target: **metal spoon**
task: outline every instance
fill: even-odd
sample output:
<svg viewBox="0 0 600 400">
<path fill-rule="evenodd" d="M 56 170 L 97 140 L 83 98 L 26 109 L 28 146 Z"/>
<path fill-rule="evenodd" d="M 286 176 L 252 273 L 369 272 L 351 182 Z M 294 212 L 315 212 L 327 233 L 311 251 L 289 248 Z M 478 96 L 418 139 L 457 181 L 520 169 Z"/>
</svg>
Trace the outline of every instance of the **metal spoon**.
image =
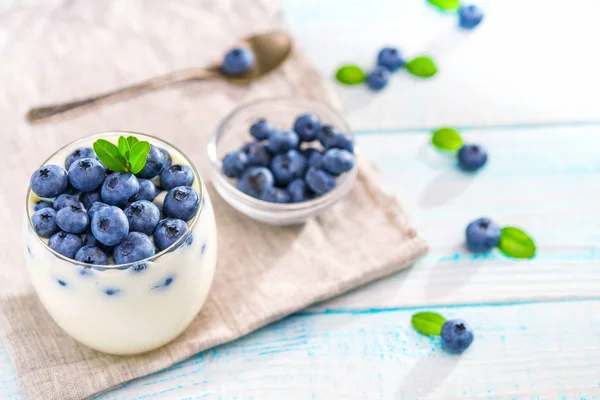
<svg viewBox="0 0 600 400">
<path fill-rule="evenodd" d="M 61 104 L 37 107 L 29 110 L 26 117 L 29 123 L 39 123 L 52 120 L 57 120 L 78 115 L 102 105 L 113 103 L 135 97 L 147 92 L 155 90 L 173 84 L 191 80 L 197 80 L 215 78 L 236 83 L 247 83 L 253 80 L 260 78 L 274 70 L 284 62 L 291 52 L 292 46 L 292 39 L 284 32 L 276 31 L 252 36 L 240 41 L 239 45 L 249 47 L 255 54 L 255 65 L 251 71 L 239 76 L 227 76 L 220 69 L 220 63 L 211 65 L 205 68 L 191 68 L 157 77 L 126 87 L 87 98 Z"/>
</svg>

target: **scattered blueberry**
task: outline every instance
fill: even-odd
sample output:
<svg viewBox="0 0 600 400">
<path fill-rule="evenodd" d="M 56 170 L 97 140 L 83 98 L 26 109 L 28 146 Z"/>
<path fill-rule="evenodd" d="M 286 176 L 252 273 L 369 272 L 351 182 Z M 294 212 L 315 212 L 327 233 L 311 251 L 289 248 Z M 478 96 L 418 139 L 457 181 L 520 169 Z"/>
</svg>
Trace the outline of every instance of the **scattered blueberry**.
<svg viewBox="0 0 600 400">
<path fill-rule="evenodd" d="M 138 179 L 140 187 L 138 192 L 135 197 L 136 201 L 143 200 L 153 201 L 156 196 L 158 195 L 159 191 L 155 185 L 151 180 L 145 179 Z"/>
<path fill-rule="evenodd" d="M 164 170 L 165 159 L 163 151 L 159 148 L 151 144 L 151 149 L 147 157 L 147 161 L 142 170 L 137 175 L 139 178 L 150 179 L 160 174 Z"/>
<path fill-rule="evenodd" d="M 245 152 L 241 151 L 236 151 L 226 155 L 222 162 L 222 170 L 224 174 L 228 177 L 233 178 L 239 178 L 247 166 L 248 164 L 248 158 Z"/>
<path fill-rule="evenodd" d="M 228 75 L 234 76 L 243 74 L 249 71 L 254 67 L 255 61 L 253 52 L 249 49 L 244 47 L 236 47 L 226 53 L 221 68 L 224 73 Z"/>
<path fill-rule="evenodd" d="M 143 233 L 150 236 L 154 231 L 160 220 L 160 211 L 157 206 L 147 200 L 139 200 L 130 204 L 124 211 L 128 219 L 130 232 L 134 231 Z"/>
<path fill-rule="evenodd" d="M 466 237 L 467 247 L 474 252 L 488 252 L 497 246 L 500 240 L 501 230 L 498 225 L 488 218 L 480 218 L 470 223 L 466 229 Z"/>
<path fill-rule="evenodd" d="M 87 229 L 89 222 L 89 217 L 87 213 L 81 205 L 69 205 L 59 210 L 56 214 L 56 222 L 60 229 L 65 232 L 78 234 L 83 232 Z"/>
<path fill-rule="evenodd" d="M 170 155 L 165 149 L 161 148 L 159 148 L 159 149 L 163 155 L 163 169 L 166 168 L 170 167 L 172 164 L 172 160 Z"/>
<path fill-rule="evenodd" d="M 68 285 L 67 284 L 66 281 L 59 279 L 57 279 L 58 284 L 64 287 Z"/>
<path fill-rule="evenodd" d="M 129 232 L 129 225 L 127 217 L 124 212 L 120 208 L 113 206 L 107 206 L 96 211 L 93 216 L 91 225 L 93 234 L 96 239 L 104 245 L 111 246 L 118 244 L 126 237 Z"/>
<path fill-rule="evenodd" d="M 82 203 L 86 210 L 89 210 L 94 202 L 102 202 L 100 191 L 98 190 L 99 191 L 86 192 L 82 193 L 79 197 L 79 201 Z"/>
<path fill-rule="evenodd" d="M 85 245 L 76 252 L 75 256 L 75 260 L 85 264 L 102 265 L 108 265 L 108 258 L 106 254 L 99 248 L 95 246 L 89 245 Z"/>
<path fill-rule="evenodd" d="M 323 157 L 323 168 L 328 172 L 334 175 L 339 175 L 352 169 L 354 165 L 354 156 L 351 152 L 341 149 L 333 148 L 326 151 Z"/>
<path fill-rule="evenodd" d="M 275 128 L 270 122 L 263 118 L 262 118 L 252 125 L 250 129 L 250 134 L 258 140 L 268 140 L 271 134 L 275 132 Z"/>
<path fill-rule="evenodd" d="M 481 22 L 484 16 L 483 11 L 478 7 L 474 5 L 468 5 L 462 6 L 459 10 L 459 26 L 464 29 L 472 29 L 478 26 Z"/>
<path fill-rule="evenodd" d="M 80 201 L 78 195 L 64 194 L 60 194 L 54 201 L 53 206 L 56 211 L 58 211 L 63 208 L 70 206 L 75 206 L 83 208 L 83 204 Z"/>
<path fill-rule="evenodd" d="M 78 148 L 68 155 L 65 161 L 65 169 L 68 170 L 73 162 L 77 161 L 84 158 L 94 158 L 96 157 L 95 153 L 93 149 L 88 147 L 81 147 L 83 148 Z"/>
<path fill-rule="evenodd" d="M 75 188 L 83 192 L 89 192 L 98 189 L 105 179 L 105 167 L 97 160 L 93 158 L 83 158 L 72 163 L 69 169 L 68 175 L 70 184 Z"/>
<path fill-rule="evenodd" d="M 142 260 L 150 257 L 155 254 L 155 249 L 151 239 L 145 234 L 138 232 L 130 232 L 124 240 L 114 248 L 113 257 L 116 264 L 126 264 Z"/>
<path fill-rule="evenodd" d="M 290 196 L 288 192 L 284 189 L 279 188 L 272 186 L 264 191 L 262 195 L 261 200 L 274 203 L 290 203 Z"/>
<path fill-rule="evenodd" d="M 46 165 L 33 173 L 30 180 L 31 190 L 40 197 L 45 198 L 52 198 L 57 196 L 63 192 L 68 186 L 68 179 L 67 172 L 62 168 L 56 165 Z"/>
<path fill-rule="evenodd" d="M 88 210 L 88 215 L 90 219 L 91 220 L 96 212 L 101 209 L 107 207 L 109 207 L 110 206 L 106 204 L 99 201 L 97 201 L 92 204 Z"/>
<path fill-rule="evenodd" d="M 195 190 L 188 186 L 179 186 L 170 190 L 164 199 L 163 208 L 165 213 L 168 217 L 186 220 L 186 221 L 192 218 L 197 212 L 199 205 L 199 195 Z"/>
<path fill-rule="evenodd" d="M 48 238 L 53 235 L 60 230 L 56 222 L 56 211 L 52 208 L 44 208 L 37 211 L 33 214 L 31 218 L 31 222 L 33 226 L 35 231 L 40 237 L 44 238 Z"/>
<path fill-rule="evenodd" d="M 368 74 L 367 79 L 367 84 L 370 89 L 374 91 L 378 91 L 384 88 L 388 84 L 390 77 L 390 71 L 384 67 L 378 66 L 372 71 Z"/>
<path fill-rule="evenodd" d="M 34 206 L 34 211 L 38 211 L 44 208 L 53 208 L 53 202 L 43 200 L 39 202 Z"/>
<path fill-rule="evenodd" d="M 299 137 L 295 132 L 291 131 L 278 131 L 273 133 L 270 137 L 268 141 L 267 148 L 273 153 L 282 153 L 294 148 L 298 147 L 299 141 Z"/>
<path fill-rule="evenodd" d="M 462 353 L 470 346 L 474 338 L 473 332 L 464 320 L 460 319 L 455 319 L 451 320 L 447 320 L 442 327 L 441 334 L 443 348 L 453 353 Z"/>
<path fill-rule="evenodd" d="M 317 134 L 321 128 L 321 122 L 319 118 L 315 115 L 310 113 L 306 113 L 297 117 L 294 124 L 294 130 L 299 136 L 301 141 L 309 142 L 315 140 Z"/>
<path fill-rule="evenodd" d="M 348 151 L 354 154 L 354 144 L 350 137 L 343 133 L 335 133 L 328 141 L 327 149 L 336 148 L 343 149 Z"/>
<path fill-rule="evenodd" d="M 73 258 L 77 252 L 82 246 L 82 241 L 79 235 L 64 232 L 60 231 L 49 238 L 49 247 L 55 251 L 69 258 Z"/>
<path fill-rule="evenodd" d="M 290 201 L 295 203 L 309 200 L 313 196 L 310 190 L 306 184 L 303 179 L 297 179 L 288 184 L 287 191 L 290 196 Z"/>
<path fill-rule="evenodd" d="M 320 169 L 312 167 L 308 169 L 305 177 L 305 181 L 307 185 L 312 191 L 318 195 L 321 195 L 329 191 L 335 187 L 336 183 L 336 177 Z"/>
<path fill-rule="evenodd" d="M 267 167 L 271 160 L 271 155 L 269 151 L 264 144 L 257 142 L 250 142 L 243 146 L 242 150 L 247 156 L 247 166 L 260 166 Z"/>
<path fill-rule="evenodd" d="M 190 166 L 184 165 L 180 165 L 176 164 L 169 167 L 161 172 L 160 177 L 160 184 L 163 189 L 169 190 L 175 187 L 182 186 L 191 186 L 194 180 L 194 175 L 192 170 Z"/>
<path fill-rule="evenodd" d="M 406 64 L 406 63 L 398 49 L 391 47 L 382 48 L 378 54 L 377 63 L 378 65 L 387 69 L 391 72 L 395 72 Z"/>
<path fill-rule="evenodd" d="M 237 183 L 236 187 L 243 192 L 255 198 L 260 198 L 265 190 L 269 187 L 273 186 L 274 182 L 274 178 L 272 173 L 269 169 L 262 167 L 251 167 L 245 172 Z"/>
<path fill-rule="evenodd" d="M 281 186 L 285 186 L 293 180 L 297 178 L 301 178 L 306 170 L 307 166 L 307 159 L 299 152 L 293 149 L 274 157 L 271 163 L 271 170 L 277 184 Z"/>
<path fill-rule="evenodd" d="M 110 175 L 106 178 L 102 186 L 101 193 L 101 197 L 106 204 L 122 207 L 126 205 L 129 201 L 133 200 L 138 192 L 140 187 L 138 179 L 130 173 L 122 173 L 118 172 Z"/>
<path fill-rule="evenodd" d="M 104 293 L 108 296 L 112 296 L 117 294 L 121 291 L 119 289 L 109 288 L 108 288 L 104 290 Z"/>
<path fill-rule="evenodd" d="M 487 152 L 481 146 L 468 144 L 461 147 L 458 153 L 458 161 L 459 165 L 463 170 L 468 171 L 475 171 L 479 169 L 486 164 L 488 157 Z"/>
<path fill-rule="evenodd" d="M 154 241 L 156 246 L 159 250 L 163 250 L 170 246 L 174 243 L 187 231 L 188 227 L 187 223 L 180 219 L 167 218 L 169 219 L 161 220 L 154 233 Z"/>
</svg>

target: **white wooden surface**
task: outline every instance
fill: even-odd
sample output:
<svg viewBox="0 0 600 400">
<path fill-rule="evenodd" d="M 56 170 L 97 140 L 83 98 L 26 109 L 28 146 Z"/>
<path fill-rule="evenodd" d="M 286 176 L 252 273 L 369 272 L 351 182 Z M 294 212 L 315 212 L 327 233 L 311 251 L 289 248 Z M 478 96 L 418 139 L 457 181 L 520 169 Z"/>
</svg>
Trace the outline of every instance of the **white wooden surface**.
<svg viewBox="0 0 600 400">
<path fill-rule="evenodd" d="M 594 94 L 600 87 L 600 78 L 584 71 L 597 69 L 596 41 L 600 34 L 593 1 L 480 0 L 488 15 L 480 30 L 468 34 L 456 34 L 452 17 L 435 12 L 421 0 L 383 1 L 286 0 L 284 13 L 303 50 L 327 76 L 342 62 L 370 63 L 381 43 L 397 44 L 413 54 L 424 48 L 439 54 L 440 76 L 425 82 L 398 75 L 389 89 L 375 96 L 360 88 L 336 88 L 343 102 L 346 116 L 358 131 L 361 150 L 378 163 L 392 191 L 396 193 L 417 227 L 431 245 L 431 253 L 407 271 L 311 309 L 262 330 L 246 338 L 199 355 L 168 370 L 127 384 L 99 399 L 457 399 L 600 399 L 600 219 L 600 114 Z M 530 261 L 513 261 L 496 252 L 477 258 L 462 249 L 463 231 L 468 221 L 486 214 L 501 223 L 522 226 L 538 243 L 538 256 Z M 473 347 L 461 357 L 444 354 L 436 340 L 420 336 L 409 326 L 412 313 L 425 309 L 440 310 L 444 315 L 466 318 L 477 331 Z M 443 125 L 466 126 L 462 131 L 467 141 L 483 144 L 491 154 L 489 164 L 477 176 L 463 174 L 428 145 L 428 128 Z M 0 344 L 0 399 L 21 399 L 12 367 Z M 527 55 L 527 69 L 513 61 Z"/>
</svg>

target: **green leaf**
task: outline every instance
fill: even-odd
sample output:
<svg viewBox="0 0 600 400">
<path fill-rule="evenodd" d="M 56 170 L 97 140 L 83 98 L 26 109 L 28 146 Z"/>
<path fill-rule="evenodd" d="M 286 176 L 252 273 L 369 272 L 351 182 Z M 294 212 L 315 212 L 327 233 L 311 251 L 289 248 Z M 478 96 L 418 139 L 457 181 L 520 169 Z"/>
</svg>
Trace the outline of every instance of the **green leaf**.
<svg viewBox="0 0 600 400">
<path fill-rule="evenodd" d="M 131 168 L 131 173 L 135 174 L 139 173 L 144 167 L 146 163 L 148 154 L 151 148 L 150 144 L 146 141 L 139 141 L 131 148 L 130 153 L 129 161 Z"/>
<path fill-rule="evenodd" d="M 130 146 L 126 138 L 122 136 L 120 136 L 118 140 L 118 148 L 121 155 L 126 159 L 130 158 L 129 157 Z"/>
<path fill-rule="evenodd" d="M 533 240 L 524 232 L 518 228 L 514 227 L 504 227 L 501 231 L 500 242 L 499 240 L 498 248 L 502 253 L 509 257 L 516 258 L 521 258 L 525 259 L 534 257 L 536 252 L 536 246 Z"/>
<path fill-rule="evenodd" d="M 430 58 L 426 56 L 419 56 L 409 61 L 406 65 L 407 70 L 412 74 L 416 76 L 424 78 L 428 78 L 434 76 L 437 72 L 437 67 L 434 61 Z"/>
<path fill-rule="evenodd" d="M 127 172 L 127 162 L 124 157 L 120 153 L 118 147 L 112 143 L 106 140 L 102 139 L 98 139 L 93 143 L 93 147 L 95 152 L 99 159 L 105 166 L 113 171 L 118 172 Z"/>
<path fill-rule="evenodd" d="M 459 9 L 460 7 L 460 0 L 428 0 L 430 4 L 444 11 L 455 11 Z"/>
<path fill-rule="evenodd" d="M 460 149 L 463 145 L 463 140 L 461 137 L 459 132 L 452 128 L 441 128 L 435 131 L 434 130 L 431 140 L 432 144 L 437 148 L 441 150 L 450 151 L 456 151 Z"/>
<path fill-rule="evenodd" d="M 133 148 L 134 145 L 140 141 L 134 136 L 130 136 L 126 139 L 128 143 L 130 149 Z"/>
<path fill-rule="evenodd" d="M 413 315 L 411 322 L 414 328 L 420 333 L 424 335 L 440 335 L 442 327 L 446 321 L 444 317 L 436 313 L 432 312 L 420 312 Z"/>
<path fill-rule="evenodd" d="M 365 71 L 356 65 L 344 65 L 338 69 L 335 75 L 336 80 L 341 83 L 347 85 L 354 85 L 359 84 L 365 81 L 367 77 Z"/>
</svg>

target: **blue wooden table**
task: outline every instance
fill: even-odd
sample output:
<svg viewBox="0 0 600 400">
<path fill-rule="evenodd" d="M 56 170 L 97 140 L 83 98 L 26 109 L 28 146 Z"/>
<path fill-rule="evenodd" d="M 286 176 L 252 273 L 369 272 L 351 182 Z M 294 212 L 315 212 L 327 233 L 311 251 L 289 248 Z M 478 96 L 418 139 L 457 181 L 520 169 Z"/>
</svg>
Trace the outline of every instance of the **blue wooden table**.
<svg viewBox="0 0 600 400">
<path fill-rule="evenodd" d="M 468 34 L 456 31 L 456 18 L 436 12 L 421 1 L 381 1 L 287 0 L 284 16 L 298 40 L 298 45 L 327 77 L 340 63 L 349 62 L 370 66 L 379 45 L 396 44 L 412 55 L 426 52 L 436 56 L 441 74 L 425 82 L 400 73 L 385 92 L 374 95 L 361 88 L 336 87 L 346 116 L 357 132 L 360 149 L 379 166 L 391 190 L 396 193 L 417 228 L 431 246 L 431 252 L 410 269 L 339 298 L 311 308 L 235 342 L 204 353 L 160 373 L 140 379 L 99 397 L 103 399 L 456 399 L 600 399 L 600 143 L 600 110 L 596 93 L 600 92 L 600 78 L 594 75 L 600 61 L 595 41 L 600 35 L 595 2 L 583 0 L 568 2 L 529 0 L 478 1 L 488 12 L 481 29 Z M 471 220 L 486 215 L 503 225 L 522 226 L 537 242 L 538 252 L 534 260 L 514 261 L 495 252 L 482 256 L 464 250 L 464 228 Z M 418 335 L 409 324 L 412 313 L 429 309 L 468 320 L 476 331 L 474 345 L 462 356 L 452 356 L 441 350 L 439 340 Z M 466 175 L 455 168 L 453 161 L 433 150 L 429 142 L 431 128 L 447 125 L 459 127 L 466 141 L 482 144 L 490 153 L 489 164 L 477 175 Z M 0 398 L 21 398 L 11 365 L 0 344 Z"/>
</svg>

